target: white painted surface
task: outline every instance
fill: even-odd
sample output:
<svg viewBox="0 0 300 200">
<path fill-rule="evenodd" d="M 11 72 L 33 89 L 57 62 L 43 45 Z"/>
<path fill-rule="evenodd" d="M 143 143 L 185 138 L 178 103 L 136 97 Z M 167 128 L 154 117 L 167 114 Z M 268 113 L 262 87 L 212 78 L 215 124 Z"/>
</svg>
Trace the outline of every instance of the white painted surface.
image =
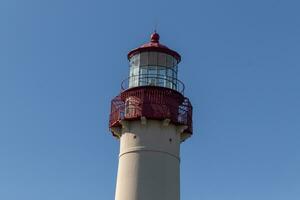
<svg viewBox="0 0 300 200">
<path fill-rule="evenodd" d="M 161 121 L 151 120 L 147 120 L 145 124 L 140 121 L 123 122 L 123 126 L 120 141 L 120 150 L 118 171 L 115 200 L 180 200 L 180 161 L 179 157 L 180 149 L 180 130 L 183 129 L 172 124 L 167 125 Z"/>
</svg>

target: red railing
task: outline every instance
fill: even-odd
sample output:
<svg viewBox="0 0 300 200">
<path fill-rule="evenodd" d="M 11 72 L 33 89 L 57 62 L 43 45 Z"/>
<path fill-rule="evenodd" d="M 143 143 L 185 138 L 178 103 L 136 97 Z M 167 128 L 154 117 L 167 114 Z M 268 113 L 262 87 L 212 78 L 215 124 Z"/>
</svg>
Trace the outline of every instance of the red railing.
<svg viewBox="0 0 300 200">
<path fill-rule="evenodd" d="M 113 99 L 111 103 L 111 111 L 109 125 L 111 127 L 121 126 L 120 121 L 123 120 L 135 120 L 139 119 L 144 116 L 148 119 L 152 119 L 163 120 L 167 118 L 173 123 L 177 125 L 187 125 L 186 133 L 192 133 L 192 106 L 188 98 L 186 98 L 180 93 L 174 90 L 166 88 L 160 87 L 146 86 L 133 88 L 124 91 L 118 96 Z"/>
</svg>

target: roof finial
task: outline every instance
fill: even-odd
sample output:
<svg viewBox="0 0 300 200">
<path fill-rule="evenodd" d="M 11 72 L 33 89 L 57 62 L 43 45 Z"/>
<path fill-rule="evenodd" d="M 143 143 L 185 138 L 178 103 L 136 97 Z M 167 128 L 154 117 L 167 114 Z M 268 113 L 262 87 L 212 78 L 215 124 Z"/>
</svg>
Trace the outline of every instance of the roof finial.
<svg viewBox="0 0 300 200">
<path fill-rule="evenodd" d="M 151 34 L 151 42 L 155 43 L 159 43 L 160 36 L 159 35 L 156 31 L 155 29 L 153 34 Z"/>
</svg>

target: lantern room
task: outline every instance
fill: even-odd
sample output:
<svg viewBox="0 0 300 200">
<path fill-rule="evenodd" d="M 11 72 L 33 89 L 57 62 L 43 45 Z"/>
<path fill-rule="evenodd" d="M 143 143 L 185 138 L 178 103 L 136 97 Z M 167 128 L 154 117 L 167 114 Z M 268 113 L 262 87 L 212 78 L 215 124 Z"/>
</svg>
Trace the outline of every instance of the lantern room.
<svg viewBox="0 0 300 200">
<path fill-rule="evenodd" d="M 183 84 L 177 79 L 178 65 L 180 61 L 180 55 L 176 52 L 159 43 L 159 36 L 156 32 L 151 35 L 151 41 L 148 43 L 140 47 L 129 52 L 128 57 L 130 65 L 128 85 L 128 88 L 143 86 L 155 86 L 168 88 L 180 91 L 183 90 Z"/>
</svg>

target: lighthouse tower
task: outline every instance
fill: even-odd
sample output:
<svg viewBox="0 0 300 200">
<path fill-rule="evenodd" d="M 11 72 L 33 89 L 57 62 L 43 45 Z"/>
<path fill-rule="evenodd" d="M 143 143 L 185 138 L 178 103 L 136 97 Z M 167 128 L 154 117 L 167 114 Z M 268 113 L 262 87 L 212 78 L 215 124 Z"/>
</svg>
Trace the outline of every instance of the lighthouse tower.
<svg viewBox="0 0 300 200">
<path fill-rule="evenodd" d="M 112 135 L 120 140 L 120 148 L 115 200 L 180 200 L 180 144 L 192 135 L 192 107 L 189 99 L 184 96 L 184 84 L 177 79 L 178 65 L 181 60 L 181 56 L 175 51 L 161 44 L 159 34 L 155 32 L 151 36 L 151 41 L 129 52 L 128 57 L 130 70 L 129 77 L 122 82 L 120 94 L 113 99 L 111 103 L 111 111 L 109 124 Z"/>
</svg>

